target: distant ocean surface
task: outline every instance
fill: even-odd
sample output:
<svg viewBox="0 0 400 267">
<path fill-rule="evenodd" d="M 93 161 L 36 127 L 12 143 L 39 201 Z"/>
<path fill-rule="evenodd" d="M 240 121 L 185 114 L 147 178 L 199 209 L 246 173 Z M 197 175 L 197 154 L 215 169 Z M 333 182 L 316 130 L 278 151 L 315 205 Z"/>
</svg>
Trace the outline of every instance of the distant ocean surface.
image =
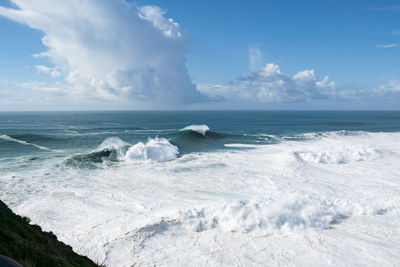
<svg viewBox="0 0 400 267">
<path fill-rule="evenodd" d="M 0 112 L 0 198 L 18 214 L 28 216 L 31 221 L 54 233 L 77 252 L 108 266 L 154 265 L 169 266 L 236 266 L 291 265 L 316 266 L 370 265 L 391 266 L 400 265 L 400 117 L 400 112 L 378 111 L 129 111 L 123 112 Z"/>
</svg>

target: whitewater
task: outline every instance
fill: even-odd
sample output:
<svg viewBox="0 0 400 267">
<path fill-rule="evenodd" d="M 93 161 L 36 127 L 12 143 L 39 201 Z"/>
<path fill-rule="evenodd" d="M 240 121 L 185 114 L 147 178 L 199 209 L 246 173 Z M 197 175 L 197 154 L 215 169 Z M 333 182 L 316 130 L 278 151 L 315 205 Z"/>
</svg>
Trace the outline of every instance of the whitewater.
<svg viewBox="0 0 400 267">
<path fill-rule="evenodd" d="M 12 134 L 10 130 L 0 132 L 4 151 L 0 160 L 0 197 L 18 214 L 26 216 L 47 231 L 52 231 L 62 241 L 72 246 L 75 251 L 108 266 L 287 266 L 396 266 L 400 264 L 400 131 L 380 129 L 368 131 L 356 125 L 351 129 L 339 129 L 335 126 L 324 131 L 291 131 L 284 127 L 278 130 L 266 127 L 251 131 L 248 124 L 244 129 L 237 130 L 218 124 L 202 115 L 204 123 L 188 120 L 145 129 L 134 129 L 122 123 L 117 126 L 103 126 L 92 131 L 75 124 L 73 128 L 64 126 L 51 126 L 59 135 L 44 139 L 42 129 L 39 134 Z M 100 135 L 94 142 L 93 132 Z"/>
</svg>

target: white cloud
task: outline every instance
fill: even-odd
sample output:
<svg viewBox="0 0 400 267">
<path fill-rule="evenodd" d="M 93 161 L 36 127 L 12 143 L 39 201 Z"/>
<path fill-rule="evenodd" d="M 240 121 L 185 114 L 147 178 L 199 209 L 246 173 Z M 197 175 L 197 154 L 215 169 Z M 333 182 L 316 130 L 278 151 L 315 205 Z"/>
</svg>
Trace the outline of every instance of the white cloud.
<svg viewBox="0 0 400 267">
<path fill-rule="evenodd" d="M 251 70 L 254 71 L 255 71 L 261 68 L 262 66 L 262 61 L 263 57 L 261 52 L 259 48 L 257 47 L 249 47 L 249 65 Z"/>
<path fill-rule="evenodd" d="M 54 82 L 29 82 L 13 86 L 7 85 L 0 93 L 7 96 L 0 99 L 0 106 L 16 106 L 27 108 L 26 103 L 31 103 L 30 109 L 42 108 L 45 103 L 52 109 L 58 109 L 61 103 L 64 109 L 69 109 L 72 102 L 76 109 L 86 109 L 85 103 L 90 103 L 90 109 L 106 108 L 110 109 L 163 108 L 180 108 L 182 104 L 208 101 L 212 99 L 225 101 L 199 104 L 206 108 L 222 106 L 240 108 L 243 102 L 247 108 L 272 106 L 271 103 L 284 103 L 280 107 L 305 106 L 309 104 L 330 102 L 334 108 L 336 101 L 347 101 L 376 103 L 374 97 L 381 98 L 381 103 L 387 104 L 387 95 L 400 95 L 400 82 L 392 81 L 373 90 L 360 89 L 355 86 L 338 88 L 328 77 L 318 78 L 314 70 L 300 71 L 293 75 L 282 73 L 277 64 L 262 64 L 262 53 L 258 47 L 249 47 L 249 62 L 251 73 L 235 79 L 225 84 L 200 84 L 196 87 L 191 81 L 187 72 L 185 56 L 188 48 L 188 36 L 177 22 L 167 17 L 165 11 L 155 6 L 133 7 L 124 0 L 11 0 L 17 9 L 0 7 L 0 15 L 27 25 L 43 32 L 42 42 L 47 47 L 47 51 L 38 51 L 33 57 L 48 60 L 48 64 L 35 66 L 37 72 L 47 74 L 55 78 Z M 398 43 L 377 45 L 381 48 L 397 47 Z M 399 31 L 392 31 L 395 36 Z"/>
<path fill-rule="evenodd" d="M 400 96 L 400 81 L 396 80 L 391 80 L 385 85 L 386 84 L 381 85 L 373 91 L 377 94 L 383 95 L 386 94 L 399 94 Z"/>
<path fill-rule="evenodd" d="M 391 48 L 396 47 L 399 45 L 395 43 L 390 43 L 392 44 L 378 44 L 377 47 L 380 48 Z"/>
<path fill-rule="evenodd" d="M 178 23 L 174 22 L 172 18 L 166 19 L 164 18 L 165 12 L 160 8 L 156 6 L 143 6 L 138 8 L 139 12 L 139 17 L 152 23 L 154 27 L 158 29 L 166 36 L 173 38 L 182 38 L 182 34 L 180 31 L 180 27 Z"/>
<path fill-rule="evenodd" d="M 55 78 L 56 77 L 60 77 L 61 75 L 61 73 L 55 68 L 48 67 L 43 65 L 36 65 L 35 67 L 38 72 L 41 73 L 49 74 L 50 76 Z"/>
<path fill-rule="evenodd" d="M 209 95 L 222 97 L 226 99 L 244 99 L 270 103 L 300 102 L 315 99 L 326 99 L 335 96 L 336 92 L 335 83 L 326 76 L 322 79 L 318 79 L 314 70 L 307 70 L 301 71 L 292 76 L 281 73 L 279 66 L 270 62 L 269 64 L 248 76 L 242 76 L 232 81 L 225 85 L 207 84 L 198 85 L 198 90 Z"/>
<path fill-rule="evenodd" d="M 178 23 L 164 17 L 165 12 L 157 6 L 146 6 L 135 9 L 124 0 L 88 0 L 84 1 L 76 0 L 33 0 L 29 1 L 17 0 L 11 0 L 19 9 L 0 7 L 0 14 L 13 20 L 26 24 L 30 27 L 44 32 L 43 43 L 49 50 L 33 55 L 37 57 L 46 57 L 55 68 L 40 65 L 36 66 L 37 71 L 56 77 L 63 75 L 65 82 L 60 88 L 93 98 L 131 99 L 159 103 L 189 103 L 206 101 L 207 97 L 198 92 L 195 86 L 191 81 L 187 72 L 185 55 L 189 41 Z"/>
</svg>

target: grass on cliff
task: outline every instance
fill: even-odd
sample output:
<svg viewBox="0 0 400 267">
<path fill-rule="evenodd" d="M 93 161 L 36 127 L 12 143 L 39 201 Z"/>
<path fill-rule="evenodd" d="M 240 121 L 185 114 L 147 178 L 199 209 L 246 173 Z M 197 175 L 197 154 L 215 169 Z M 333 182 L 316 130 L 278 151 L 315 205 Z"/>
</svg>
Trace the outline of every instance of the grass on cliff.
<svg viewBox="0 0 400 267">
<path fill-rule="evenodd" d="M 73 251 L 71 247 L 57 240 L 56 236 L 50 232 L 43 232 L 39 226 L 35 225 L 30 225 L 28 218 L 19 216 L 15 214 L 0 200 L 0 254 L 12 258 L 21 264 L 26 267 L 41 266 L 98 266 L 88 258 L 77 254 Z"/>
</svg>

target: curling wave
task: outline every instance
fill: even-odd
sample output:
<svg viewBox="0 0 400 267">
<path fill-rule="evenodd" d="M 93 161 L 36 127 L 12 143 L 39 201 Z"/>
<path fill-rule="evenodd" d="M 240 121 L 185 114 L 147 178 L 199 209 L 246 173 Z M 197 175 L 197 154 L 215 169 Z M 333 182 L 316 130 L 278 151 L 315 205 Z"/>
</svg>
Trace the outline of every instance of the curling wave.
<svg viewBox="0 0 400 267">
<path fill-rule="evenodd" d="M 208 131 L 210 130 L 208 126 L 206 125 L 189 125 L 191 126 L 187 126 L 180 130 L 180 132 L 188 131 L 192 131 L 197 132 L 205 136 Z"/>
<path fill-rule="evenodd" d="M 65 160 L 64 164 L 68 166 L 90 168 L 97 168 L 99 163 L 110 162 L 137 162 L 141 161 L 158 162 L 162 162 L 175 159 L 179 154 L 179 149 L 164 138 L 150 138 L 146 143 L 140 142 L 134 145 L 128 143 L 117 137 L 110 137 L 103 141 L 94 151 L 73 156 Z"/>
<path fill-rule="evenodd" d="M 238 136 L 231 135 L 229 134 L 216 132 L 211 130 L 207 125 L 191 125 L 183 128 L 177 132 L 172 134 L 168 136 L 172 144 L 178 147 L 181 154 L 191 153 L 197 151 L 202 151 L 215 148 L 224 148 L 224 139 L 229 138 L 241 138 Z"/>
</svg>

